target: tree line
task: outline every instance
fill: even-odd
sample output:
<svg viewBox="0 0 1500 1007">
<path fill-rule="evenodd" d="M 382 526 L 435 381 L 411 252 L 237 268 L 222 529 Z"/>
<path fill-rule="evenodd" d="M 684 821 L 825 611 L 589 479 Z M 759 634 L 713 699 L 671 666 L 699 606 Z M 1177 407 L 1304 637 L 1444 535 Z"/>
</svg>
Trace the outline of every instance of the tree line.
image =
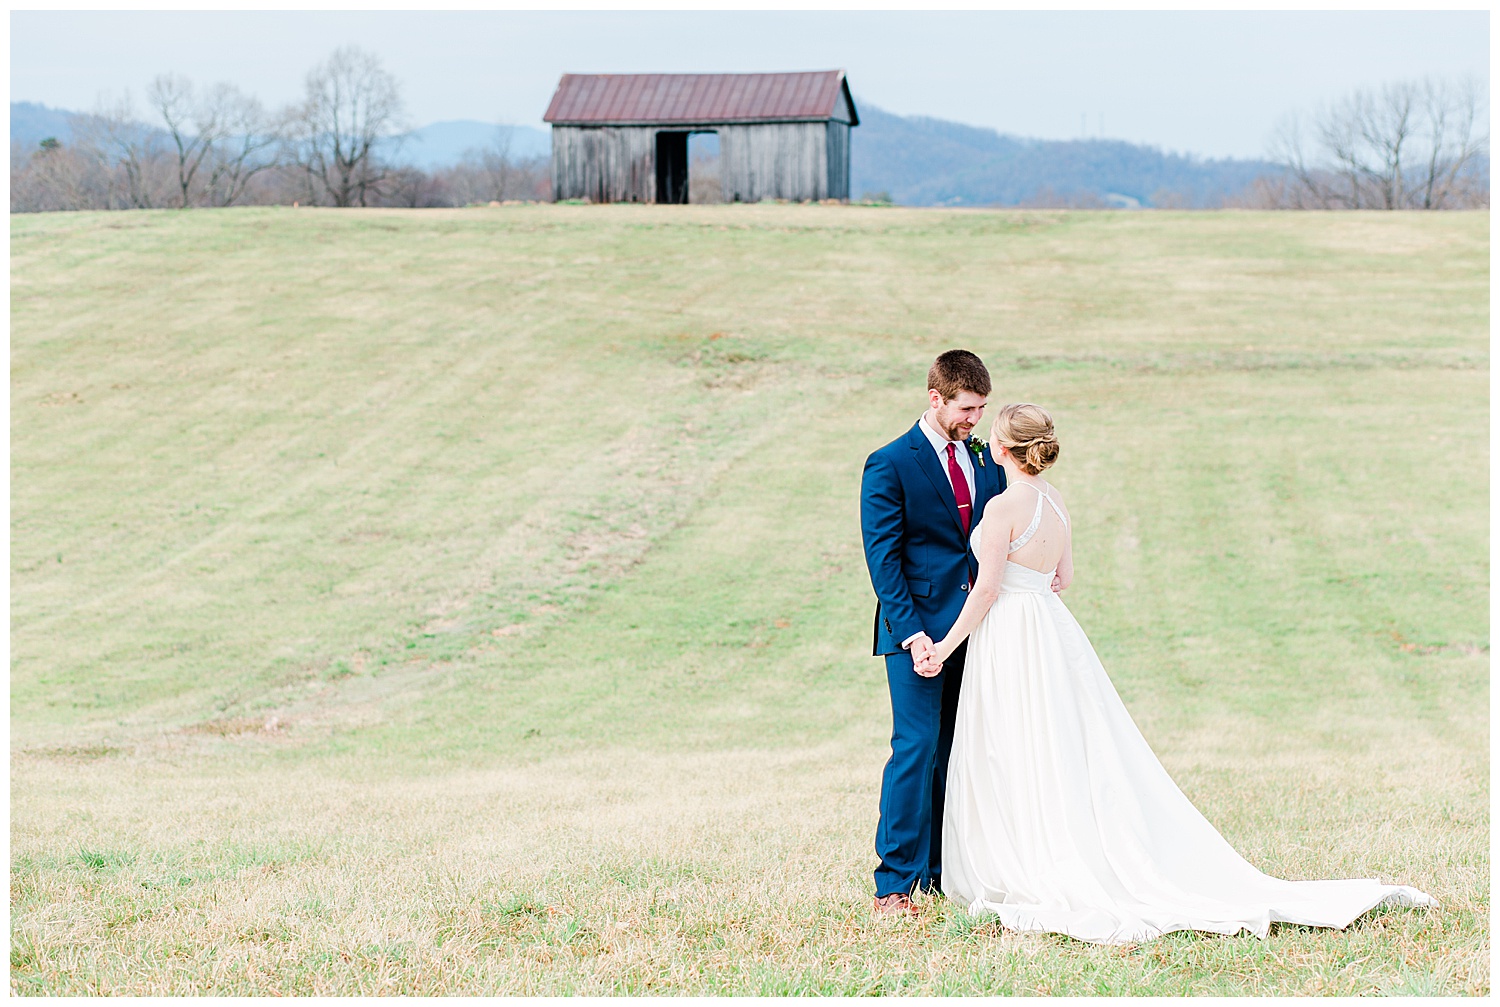
<svg viewBox="0 0 1500 1007">
<path fill-rule="evenodd" d="M 452 206 L 550 197 L 550 175 L 545 158 L 516 158 L 510 154 L 509 131 L 499 126 L 490 145 L 467 152 L 457 166 L 426 173 L 401 159 L 404 107 L 399 82 L 374 55 L 356 47 L 341 47 L 306 74 L 303 99 L 279 109 L 268 109 L 256 98 L 227 83 L 201 87 L 176 73 L 153 79 L 145 95 L 152 121 L 142 121 L 128 95 L 75 118 L 69 139 L 47 138 L 34 150 L 11 152 L 11 212 L 283 204 L 335 206 Z"/>
<path fill-rule="evenodd" d="M 1285 169 L 1280 176 L 1259 180 L 1257 196 L 1263 205 L 1293 208 L 1339 209 L 1426 210 L 1489 207 L 1488 88 L 1476 78 L 1445 80 L 1429 78 L 1357 90 L 1307 116 L 1292 116 L 1283 121 L 1271 143 L 1270 156 Z"/>
<path fill-rule="evenodd" d="M 1268 145 L 1267 159 L 1279 169 L 1256 177 L 1240 192 L 1224 197 L 1219 205 L 1247 209 L 1418 210 L 1480 209 L 1489 207 L 1488 87 L 1476 78 L 1442 79 L 1428 77 L 1355 90 L 1308 113 L 1288 115 L 1278 125 Z M 1159 192 L 1152 197 L 1152 205 L 1167 208 L 1185 205 L 1179 192 Z"/>
<path fill-rule="evenodd" d="M 74 120 L 73 134 L 66 142 L 50 137 L 33 151 L 12 151 L 11 211 L 288 204 L 337 206 L 459 206 L 486 202 L 550 198 L 550 175 L 545 158 L 513 158 L 503 126 L 488 146 L 471 151 L 454 167 L 428 173 L 400 160 L 403 103 L 398 82 L 372 53 L 345 46 L 307 73 L 303 99 L 273 112 L 231 84 L 201 87 L 173 73 L 156 77 L 145 95 L 155 121 L 139 120 L 128 97 Z M 1303 209 L 1457 209 L 1489 207 L 1488 91 L 1478 79 L 1428 79 L 1360 89 L 1309 113 L 1284 119 L 1269 147 L 1270 170 L 1245 183 L 1237 193 L 1209 196 L 1183 181 L 1137 196 L 1141 204 L 1160 207 L 1226 206 Z M 1028 198 L 1001 192 L 1024 158 L 1041 156 L 1010 138 L 992 136 L 985 142 L 1018 148 L 984 152 L 983 163 L 961 170 L 952 182 L 1012 205 L 1108 206 L 1083 177 L 1103 167 L 1084 162 L 1067 178 L 1050 169 L 1051 182 Z M 940 171 L 941 152 L 928 151 L 924 188 L 941 187 L 957 163 Z M 923 159 L 919 150 L 885 151 L 893 166 Z M 971 152 L 953 149 L 948 155 L 965 161 Z"/>
<path fill-rule="evenodd" d="M 1280 122 L 1262 158 L 1203 159 L 1121 140 L 1039 140 L 926 117 L 901 117 L 864 103 L 853 152 L 854 178 L 865 201 L 936 205 L 1084 208 L 1437 209 L 1483 208 L 1489 206 L 1488 92 L 1479 80 L 1424 79 L 1362 89 Z"/>
</svg>

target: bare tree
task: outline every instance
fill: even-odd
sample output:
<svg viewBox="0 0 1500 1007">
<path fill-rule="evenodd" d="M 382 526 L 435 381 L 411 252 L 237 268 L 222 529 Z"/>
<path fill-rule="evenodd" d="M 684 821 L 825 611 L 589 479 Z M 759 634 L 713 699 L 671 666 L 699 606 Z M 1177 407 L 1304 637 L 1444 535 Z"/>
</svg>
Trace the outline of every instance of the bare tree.
<svg viewBox="0 0 1500 1007">
<path fill-rule="evenodd" d="M 1298 209 L 1328 209 L 1332 190 L 1323 184 L 1328 172 L 1315 166 L 1305 149 L 1304 126 L 1301 116 L 1294 113 L 1283 119 L 1273 136 L 1269 151 L 1270 158 L 1283 166 L 1290 177 L 1288 184 L 1275 190 L 1276 199 L 1285 201 L 1273 205 Z M 1270 188 L 1263 188 L 1259 193 L 1269 198 L 1274 194 Z"/>
<path fill-rule="evenodd" d="M 53 138 L 46 138 L 33 152 L 12 151 L 11 176 L 11 212 L 31 212 L 65 210 L 111 209 L 110 174 L 106 164 L 94 153 L 72 142 L 64 144 Z"/>
<path fill-rule="evenodd" d="M 514 133 L 512 126 L 497 126 L 489 145 L 479 151 L 477 160 L 481 171 L 489 186 L 488 201 L 503 201 L 510 198 L 515 166 L 511 155 Z"/>
<path fill-rule="evenodd" d="M 391 136 L 401 123 L 402 103 L 398 83 L 374 55 L 354 46 L 337 49 L 326 62 L 309 71 L 306 81 L 306 98 L 293 117 L 290 154 L 324 195 L 336 206 L 368 205 L 386 176 L 379 146 L 383 141 L 393 147 L 398 141 Z"/>
<path fill-rule="evenodd" d="M 1281 174 L 1269 174 L 1258 176 L 1238 192 L 1232 193 L 1224 197 L 1222 205 L 1229 208 L 1248 209 L 1306 209 L 1310 207 L 1298 201 L 1304 190 L 1289 171 Z"/>
<path fill-rule="evenodd" d="M 415 167 L 407 166 L 388 170 L 386 182 L 378 205 L 406 207 L 435 207 L 452 205 L 452 196 L 443 178 L 433 176 Z"/>
<path fill-rule="evenodd" d="M 1481 127 L 1487 116 L 1487 89 L 1475 77 L 1466 77 L 1450 85 L 1425 80 L 1421 98 L 1428 130 L 1428 155 L 1419 189 L 1422 209 L 1436 209 L 1453 200 L 1460 205 L 1474 205 L 1480 193 L 1475 190 L 1477 168 L 1483 164 L 1482 205 L 1488 206 L 1488 132 Z"/>
<path fill-rule="evenodd" d="M 148 89 L 148 101 L 164 123 L 175 150 L 180 205 L 183 209 L 190 205 L 193 182 L 199 170 L 214 152 L 215 145 L 222 137 L 223 123 L 219 120 L 217 103 L 199 99 L 193 84 L 189 79 L 175 74 L 166 74 L 155 77 Z"/>
<path fill-rule="evenodd" d="M 198 202 L 227 207 L 242 198 L 252 177 L 276 165 L 275 151 L 281 141 L 281 125 L 266 114 L 259 101 L 225 82 L 200 93 L 188 79 L 172 74 L 155 77 L 147 96 L 165 126 L 176 155 L 178 202 L 183 208 Z"/>
<path fill-rule="evenodd" d="M 1285 167 L 1290 182 L 1283 191 L 1284 205 L 1305 208 L 1437 209 L 1488 204 L 1488 135 L 1483 128 L 1487 92 L 1472 78 L 1453 82 L 1428 79 L 1417 82 L 1394 82 L 1377 89 L 1360 90 L 1319 110 L 1309 128 L 1299 116 L 1285 119 L 1272 141 L 1271 156 Z"/>
<path fill-rule="evenodd" d="M 287 129 L 286 115 L 274 116 L 268 113 L 257 99 L 227 84 L 219 84 L 210 93 L 209 103 L 216 121 L 221 124 L 221 138 L 214 151 L 205 195 L 210 205 L 229 206 L 244 198 L 254 177 L 278 166 L 277 153 Z"/>
<path fill-rule="evenodd" d="M 501 125 L 496 128 L 489 143 L 484 146 L 467 149 L 459 163 L 436 172 L 434 177 L 440 184 L 450 205 L 462 206 L 480 203 L 501 202 L 542 198 L 539 182 L 539 171 L 550 178 L 550 166 L 545 158 L 516 157 L 513 152 L 514 127 Z"/>
<path fill-rule="evenodd" d="M 75 118 L 75 136 L 78 147 L 97 160 L 99 169 L 109 177 L 110 205 L 132 208 L 153 208 L 167 205 L 171 188 L 161 132 L 140 122 L 136 117 L 132 101 L 128 92 L 113 103 L 101 101 L 93 114 Z"/>
<path fill-rule="evenodd" d="M 1381 209 L 1397 209 L 1403 205 L 1405 184 L 1404 154 L 1410 160 L 1410 142 L 1417 126 L 1414 120 L 1415 87 L 1405 82 L 1385 85 L 1380 92 L 1357 92 L 1343 103 L 1334 106 L 1334 115 L 1322 123 L 1321 136 L 1325 149 L 1331 151 L 1342 177 L 1347 178 L 1350 191 L 1361 194 L 1365 202 Z"/>
<path fill-rule="evenodd" d="M 161 75 L 147 93 L 160 125 L 148 125 L 137 118 L 128 93 L 112 103 L 102 101 L 95 114 L 74 116 L 66 143 L 50 138 L 33 150 L 11 148 L 11 212 L 205 205 L 327 203 L 338 205 L 461 206 L 477 202 L 549 199 L 550 171 L 547 157 L 519 158 L 512 155 L 512 128 L 498 127 L 489 145 L 468 152 L 461 164 L 431 172 L 395 166 L 401 105 L 398 85 L 373 56 L 355 49 L 342 49 L 308 75 L 306 101 L 271 115 L 256 99 L 225 83 L 203 88 L 177 75 Z"/>
<path fill-rule="evenodd" d="M 515 158 L 501 153 L 498 144 L 495 148 L 467 151 L 461 163 L 434 173 L 433 179 L 445 205 L 462 206 L 494 202 L 547 199 L 550 195 L 550 164 L 547 158 Z"/>
</svg>

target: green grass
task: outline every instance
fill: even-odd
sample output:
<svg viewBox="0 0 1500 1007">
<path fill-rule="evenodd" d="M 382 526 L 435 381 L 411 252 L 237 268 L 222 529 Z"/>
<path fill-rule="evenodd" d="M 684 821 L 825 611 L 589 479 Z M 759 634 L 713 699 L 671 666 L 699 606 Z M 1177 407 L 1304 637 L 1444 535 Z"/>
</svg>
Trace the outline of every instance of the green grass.
<svg viewBox="0 0 1500 1007">
<path fill-rule="evenodd" d="M 249 210 L 19 216 L 12 219 L 11 990 L 21 993 L 938 993 L 1488 993 L 1488 215 L 959 212 L 837 207 L 557 207 L 451 211 Z M 978 351 L 996 378 L 992 401 L 1036 400 L 1054 410 L 1064 451 L 1053 474 L 1074 512 L 1078 581 L 1067 597 L 1152 746 L 1192 799 L 1252 863 L 1285 877 L 1376 876 L 1431 891 L 1439 910 L 1378 909 L 1344 932 L 1278 927 L 1267 940 L 1181 935 L 1122 949 L 1008 933 L 939 899 L 919 924 L 870 916 L 872 837 L 889 717 L 881 665 L 867 656 L 871 597 L 857 536 L 858 477 L 866 453 L 903 432 L 921 410 L 925 366 L 951 345 Z"/>
</svg>

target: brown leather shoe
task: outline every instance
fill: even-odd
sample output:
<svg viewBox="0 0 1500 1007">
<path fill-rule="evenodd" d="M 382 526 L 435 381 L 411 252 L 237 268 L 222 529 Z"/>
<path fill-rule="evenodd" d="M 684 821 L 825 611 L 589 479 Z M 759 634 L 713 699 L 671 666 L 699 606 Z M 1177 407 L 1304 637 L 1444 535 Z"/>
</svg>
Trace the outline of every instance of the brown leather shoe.
<svg viewBox="0 0 1500 1007">
<path fill-rule="evenodd" d="M 895 893 L 874 899 L 874 912 L 883 915 L 906 914 L 914 917 L 920 914 L 920 909 L 906 894 Z"/>
</svg>

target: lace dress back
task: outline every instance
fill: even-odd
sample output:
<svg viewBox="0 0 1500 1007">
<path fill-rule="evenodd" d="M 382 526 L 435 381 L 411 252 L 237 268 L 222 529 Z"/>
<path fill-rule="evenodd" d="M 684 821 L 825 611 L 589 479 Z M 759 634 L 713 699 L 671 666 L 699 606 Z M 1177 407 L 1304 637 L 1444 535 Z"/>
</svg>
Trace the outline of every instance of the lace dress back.
<svg viewBox="0 0 1500 1007">
<path fill-rule="evenodd" d="M 1000 589 L 1004 592 L 1021 592 L 1050 591 L 1052 578 L 1057 568 L 1042 571 L 1008 559 L 1002 578 Z M 1040 527 L 1043 516 L 1043 503 L 1050 505 L 1066 530 L 1069 521 L 1060 506 L 1050 493 L 1050 486 L 1045 490 L 1040 486 L 1028 483 L 1038 492 L 1036 509 L 1028 526 L 1019 537 L 1008 544 L 1007 555 L 1013 554 L 1026 545 L 1036 533 Z M 980 547 L 983 524 L 982 519 L 971 535 L 971 546 L 977 555 Z"/>
<path fill-rule="evenodd" d="M 1043 514 L 1043 502 L 1049 503 L 1066 529 L 1068 525 L 1067 519 L 1059 504 L 1052 498 L 1049 492 L 1036 484 L 1024 484 L 1029 485 L 1038 492 L 1038 497 L 1034 514 L 1026 530 L 1016 539 L 1010 542 L 1007 550 L 1008 554 L 1013 554 L 1029 542 L 1039 528 Z"/>
</svg>

